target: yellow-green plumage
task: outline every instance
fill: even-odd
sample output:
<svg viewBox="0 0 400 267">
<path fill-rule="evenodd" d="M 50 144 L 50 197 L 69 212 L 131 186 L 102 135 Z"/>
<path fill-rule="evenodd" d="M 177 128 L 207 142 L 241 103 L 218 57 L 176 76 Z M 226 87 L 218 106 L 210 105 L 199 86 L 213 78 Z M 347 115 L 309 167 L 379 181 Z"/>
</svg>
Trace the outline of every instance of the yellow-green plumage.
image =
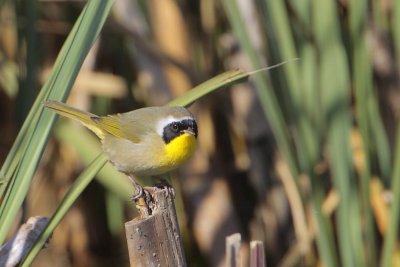
<svg viewBox="0 0 400 267">
<path fill-rule="evenodd" d="M 108 157 L 110 162 L 120 171 L 130 175 L 149 176 L 162 174 L 172 170 L 187 161 L 194 152 L 196 145 L 197 126 L 193 116 L 189 111 L 182 107 L 152 107 L 144 108 L 125 113 L 118 114 L 101 117 L 94 114 L 76 109 L 60 102 L 50 100 L 45 102 L 44 105 L 63 116 L 74 119 L 79 121 L 91 130 L 101 139 L 103 151 Z M 189 120 L 194 122 L 195 130 L 189 128 L 167 143 L 164 141 L 162 131 L 164 126 L 183 121 Z"/>
</svg>

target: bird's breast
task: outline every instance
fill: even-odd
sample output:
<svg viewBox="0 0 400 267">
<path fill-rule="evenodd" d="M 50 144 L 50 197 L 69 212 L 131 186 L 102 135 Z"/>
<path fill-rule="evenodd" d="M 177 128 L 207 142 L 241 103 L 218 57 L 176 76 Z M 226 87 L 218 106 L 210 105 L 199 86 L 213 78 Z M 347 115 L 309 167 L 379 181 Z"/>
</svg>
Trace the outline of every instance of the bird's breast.
<svg viewBox="0 0 400 267">
<path fill-rule="evenodd" d="M 164 146 L 164 151 L 160 154 L 159 159 L 160 165 L 168 169 L 173 169 L 179 166 L 188 160 L 192 155 L 195 150 L 196 146 L 196 139 L 192 134 L 185 133 L 175 138 L 170 142 Z"/>
</svg>

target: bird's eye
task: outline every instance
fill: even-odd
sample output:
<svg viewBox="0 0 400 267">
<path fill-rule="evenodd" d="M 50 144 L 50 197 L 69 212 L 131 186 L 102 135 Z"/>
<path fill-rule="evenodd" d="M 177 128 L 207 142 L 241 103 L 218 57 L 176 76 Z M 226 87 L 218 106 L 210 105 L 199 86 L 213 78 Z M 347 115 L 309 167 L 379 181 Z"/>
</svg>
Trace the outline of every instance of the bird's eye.
<svg viewBox="0 0 400 267">
<path fill-rule="evenodd" d="M 179 123 L 173 123 L 172 125 L 172 129 L 175 131 L 177 131 L 179 127 L 178 124 Z"/>
</svg>

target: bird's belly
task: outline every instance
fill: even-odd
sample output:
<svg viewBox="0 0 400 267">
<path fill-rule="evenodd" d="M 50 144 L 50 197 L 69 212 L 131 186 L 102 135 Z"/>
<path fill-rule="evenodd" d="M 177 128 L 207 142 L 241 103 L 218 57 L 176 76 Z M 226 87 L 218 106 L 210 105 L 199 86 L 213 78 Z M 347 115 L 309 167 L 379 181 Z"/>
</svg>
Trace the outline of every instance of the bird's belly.
<svg viewBox="0 0 400 267">
<path fill-rule="evenodd" d="M 131 175 L 129 174 L 144 176 L 155 175 L 151 173 L 157 169 L 157 164 L 154 160 L 154 156 L 151 156 L 154 152 L 150 146 L 140 143 L 134 143 L 128 140 L 119 138 L 111 137 L 107 137 L 102 140 L 102 144 L 103 150 L 109 160 L 115 168 L 119 171 Z"/>
</svg>

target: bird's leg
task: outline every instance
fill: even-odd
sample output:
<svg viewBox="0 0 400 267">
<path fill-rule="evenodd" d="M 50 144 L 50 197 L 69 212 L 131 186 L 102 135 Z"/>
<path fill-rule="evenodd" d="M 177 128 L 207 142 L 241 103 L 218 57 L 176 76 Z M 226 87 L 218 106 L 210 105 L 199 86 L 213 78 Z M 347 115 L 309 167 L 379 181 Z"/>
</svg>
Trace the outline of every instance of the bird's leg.
<svg viewBox="0 0 400 267">
<path fill-rule="evenodd" d="M 142 186 L 132 177 L 129 174 L 128 177 L 134 186 L 136 191 L 132 198 L 133 198 L 134 202 L 135 201 L 141 197 L 144 196 L 144 190 Z"/>
<path fill-rule="evenodd" d="M 154 208 L 152 204 L 152 195 L 139 184 L 133 177 L 128 175 L 129 178 L 134 186 L 136 191 L 134 195 L 133 194 L 132 199 L 135 203 L 137 209 L 139 213 L 142 217 L 147 217 L 153 213 L 153 208 Z"/>
</svg>

